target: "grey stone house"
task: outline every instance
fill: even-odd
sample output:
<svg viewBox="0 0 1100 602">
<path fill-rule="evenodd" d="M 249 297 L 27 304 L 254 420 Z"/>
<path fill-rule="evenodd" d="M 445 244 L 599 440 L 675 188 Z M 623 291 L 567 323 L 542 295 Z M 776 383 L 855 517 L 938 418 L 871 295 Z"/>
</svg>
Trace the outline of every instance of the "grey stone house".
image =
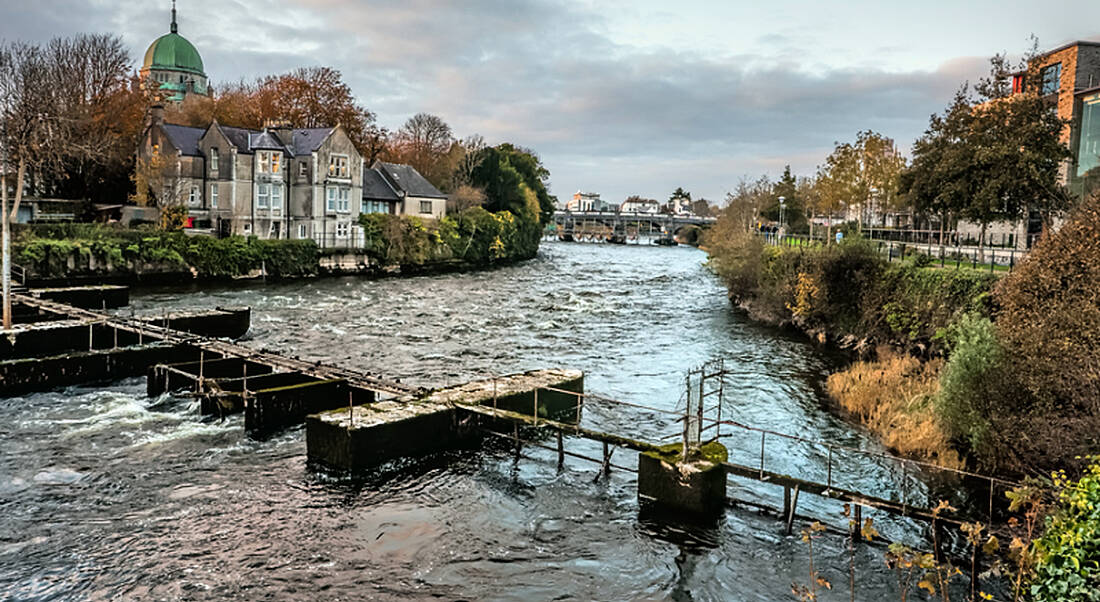
<svg viewBox="0 0 1100 602">
<path fill-rule="evenodd" d="M 186 204 L 192 228 L 221 236 L 235 234 L 263 238 L 302 239 L 311 238 L 324 247 L 351 247 L 360 245 L 361 232 L 356 222 L 362 209 L 362 179 L 364 168 L 362 159 L 342 127 L 300 129 L 277 127 L 253 130 L 223 126 L 215 121 L 204 129 L 163 123 L 163 109 L 155 108 L 138 150 L 138 160 L 148 160 L 156 148 L 165 159 L 164 190 L 154 191 L 160 205 Z"/>
</svg>

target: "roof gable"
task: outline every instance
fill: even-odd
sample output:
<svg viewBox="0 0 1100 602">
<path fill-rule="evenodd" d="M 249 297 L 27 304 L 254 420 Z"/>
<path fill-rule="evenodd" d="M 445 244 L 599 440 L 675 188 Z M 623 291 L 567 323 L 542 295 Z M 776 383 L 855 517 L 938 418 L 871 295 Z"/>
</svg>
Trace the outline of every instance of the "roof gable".
<svg viewBox="0 0 1100 602">
<path fill-rule="evenodd" d="M 199 144 L 206 130 L 202 128 L 197 128 L 172 124 L 163 124 L 160 126 L 171 144 L 184 155 L 193 156 L 202 156 Z"/>
<path fill-rule="evenodd" d="M 294 155 L 307 155 L 318 150 L 328 138 L 335 128 L 329 127 L 323 128 L 308 128 L 294 129 L 292 133 L 292 140 L 291 149 Z"/>
<path fill-rule="evenodd" d="M 446 198 L 446 196 L 435 187 L 412 167 L 408 165 L 389 163 L 377 160 L 373 168 L 382 173 L 389 184 L 396 190 L 404 193 L 408 196 L 434 198 Z"/>
<path fill-rule="evenodd" d="M 362 198 L 368 200 L 391 201 L 396 201 L 400 200 L 400 196 L 377 169 L 374 168 L 365 170 L 363 174 L 362 193 Z"/>
</svg>

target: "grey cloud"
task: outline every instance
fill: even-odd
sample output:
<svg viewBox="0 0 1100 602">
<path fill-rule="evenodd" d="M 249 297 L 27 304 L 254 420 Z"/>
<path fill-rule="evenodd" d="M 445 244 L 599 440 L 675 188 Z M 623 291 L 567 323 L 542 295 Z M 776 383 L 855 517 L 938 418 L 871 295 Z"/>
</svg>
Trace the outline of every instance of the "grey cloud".
<svg viewBox="0 0 1100 602">
<path fill-rule="evenodd" d="M 831 70 L 815 66 L 820 57 L 792 45 L 800 37 L 793 31 L 762 32 L 759 38 L 763 53 L 707 56 L 676 50 L 613 43 L 605 34 L 606 16 L 570 2 L 493 0 L 455 2 L 407 1 L 297 0 L 277 4 L 232 0 L 187 0 L 180 3 L 181 32 L 196 44 L 215 83 L 285 71 L 304 65 L 327 65 L 340 69 L 365 106 L 377 112 L 381 124 L 394 128 L 419 110 L 439 114 L 461 135 L 478 132 L 491 141 L 511 141 L 537 150 L 551 171 L 559 194 L 578 188 L 595 188 L 616 199 L 635 192 L 660 197 L 679 184 L 715 200 L 742 175 L 778 171 L 787 162 L 803 174 L 812 171 L 838 140 L 851 140 L 858 130 L 871 128 L 893 137 L 905 148 L 926 126 L 929 114 L 942 109 L 958 85 L 984 71 L 984 59 L 960 58 L 930 72 L 890 73 L 874 69 Z M 123 35 L 138 60 L 148 43 L 167 30 L 168 2 L 135 4 L 118 0 L 65 0 L 75 18 L 55 14 L 51 7 L 0 0 L 4 16 L 0 36 L 40 38 L 105 27 Z"/>
</svg>

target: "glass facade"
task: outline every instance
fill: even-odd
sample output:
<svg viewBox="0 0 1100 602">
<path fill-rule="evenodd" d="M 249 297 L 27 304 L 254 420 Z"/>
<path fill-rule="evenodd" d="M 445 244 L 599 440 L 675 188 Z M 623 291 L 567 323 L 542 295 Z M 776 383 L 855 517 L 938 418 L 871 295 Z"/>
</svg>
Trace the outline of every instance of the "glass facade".
<svg viewBox="0 0 1100 602">
<path fill-rule="evenodd" d="M 1077 153 L 1078 161 L 1077 177 L 1083 177 L 1091 170 L 1097 170 L 1100 166 L 1100 92 L 1083 97 L 1079 148 Z M 1095 176 L 1100 174 L 1094 173 L 1088 175 Z"/>
</svg>

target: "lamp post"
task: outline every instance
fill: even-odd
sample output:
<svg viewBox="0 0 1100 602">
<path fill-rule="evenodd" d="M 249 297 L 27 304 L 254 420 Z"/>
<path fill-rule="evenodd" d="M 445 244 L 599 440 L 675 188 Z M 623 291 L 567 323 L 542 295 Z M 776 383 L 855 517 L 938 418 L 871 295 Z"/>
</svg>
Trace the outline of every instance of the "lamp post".
<svg viewBox="0 0 1100 602">
<path fill-rule="evenodd" d="M 779 219 L 780 223 L 780 229 L 783 229 L 785 222 L 785 218 L 784 214 L 785 210 L 785 197 L 781 196 L 778 198 L 780 209 Z"/>
</svg>

